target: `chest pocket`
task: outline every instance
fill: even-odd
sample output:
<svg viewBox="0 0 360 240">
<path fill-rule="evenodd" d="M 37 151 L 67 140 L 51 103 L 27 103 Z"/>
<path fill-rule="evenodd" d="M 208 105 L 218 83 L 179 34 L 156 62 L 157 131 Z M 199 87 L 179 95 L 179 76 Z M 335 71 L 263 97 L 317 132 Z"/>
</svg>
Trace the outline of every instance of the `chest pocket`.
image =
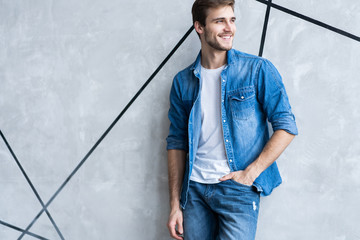
<svg viewBox="0 0 360 240">
<path fill-rule="evenodd" d="M 242 120 L 246 120 L 253 116 L 255 111 L 255 92 L 253 88 L 254 87 L 246 87 L 229 92 L 229 100 L 231 112 L 234 119 Z"/>
</svg>

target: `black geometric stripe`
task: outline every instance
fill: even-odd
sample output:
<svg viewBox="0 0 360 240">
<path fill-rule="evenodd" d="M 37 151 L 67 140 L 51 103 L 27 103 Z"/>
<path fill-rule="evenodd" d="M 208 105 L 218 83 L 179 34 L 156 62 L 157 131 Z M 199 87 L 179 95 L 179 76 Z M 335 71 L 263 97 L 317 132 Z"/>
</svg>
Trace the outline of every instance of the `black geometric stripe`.
<svg viewBox="0 0 360 240">
<path fill-rule="evenodd" d="M 15 161 L 17 165 L 21 171 L 36 197 L 40 203 L 43 208 L 44 206 L 44 204 L 40 196 L 32 183 L 30 179 L 23 168 L 18 159 L 16 156 L 7 140 L 3 134 L 1 130 L 0 131 L 0 135 L 7 147 Z M 47 209 L 46 208 L 46 213 L 49 219 L 53 225 L 61 239 L 64 239 L 63 236 L 60 231 L 52 217 Z"/>
<path fill-rule="evenodd" d="M 302 14 L 296 12 L 281 6 L 264 0 L 255 0 L 257 1 L 267 5 L 284 12 L 314 24 L 327 29 L 334 32 L 342 35 L 352 39 L 360 42 L 360 37 L 352 34 L 343 30 L 334 27 L 329 25 L 322 22 L 306 16 Z"/>
<path fill-rule="evenodd" d="M 38 239 L 45 240 L 49 240 L 46 238 L 41 236 L 28 231 L 25 231 L 25 230 L 13 225 L 8 223 L 1 220 L 0 219 L 0 224 L 4 225 L 5 226 L 15 230 L 18 231 L 25 233 L 28 235 L 29 235 Z"/>
<path fill-rule="evenodd" d="M 258 56 L 262 57 L 265 42 L 266 34 L 267 31 L 268 21 L 270 13 L 271 6 L 270 3 L 271 5 L 271 0 L 268 0 L 266 12 L 264 21 L 262 35 L 260 47 Z"/>
</svg>

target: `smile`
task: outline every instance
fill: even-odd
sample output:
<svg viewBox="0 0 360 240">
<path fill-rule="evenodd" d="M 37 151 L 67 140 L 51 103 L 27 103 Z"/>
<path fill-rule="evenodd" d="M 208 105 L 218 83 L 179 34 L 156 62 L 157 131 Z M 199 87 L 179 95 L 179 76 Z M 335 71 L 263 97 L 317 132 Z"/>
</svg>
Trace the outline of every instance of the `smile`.
<svg viewBox="0 0 360 240">
<path fill-rule="evenodd" d="M 230 39 L 232 36 L 233 35 L 222 35 L 224 36 L 219 36 L 222 38 L 226 40 Z"/>
</svg>

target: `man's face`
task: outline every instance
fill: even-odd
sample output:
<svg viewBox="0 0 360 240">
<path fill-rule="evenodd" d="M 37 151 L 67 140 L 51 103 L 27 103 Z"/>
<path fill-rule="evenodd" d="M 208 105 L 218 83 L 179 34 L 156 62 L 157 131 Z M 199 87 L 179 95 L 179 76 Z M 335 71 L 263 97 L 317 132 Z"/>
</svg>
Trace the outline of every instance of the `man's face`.
<svg viewBox="0 0 360 240">
<path fill-rule="evenodd" d="M 236 31 L 235 21 L 236 19 L 234 15 L 233 9 L 229 6 L 224 6 L 226 7 L 212 8 L 208 10 L 208 15 L 206 19 L 206 25 L 203 29 L 203 39 L 202 43 L 208 45 L 208 47 L 221 51 L 226 51 L 231 49 L 232 47 L 234 35 Z"/>
</svg>

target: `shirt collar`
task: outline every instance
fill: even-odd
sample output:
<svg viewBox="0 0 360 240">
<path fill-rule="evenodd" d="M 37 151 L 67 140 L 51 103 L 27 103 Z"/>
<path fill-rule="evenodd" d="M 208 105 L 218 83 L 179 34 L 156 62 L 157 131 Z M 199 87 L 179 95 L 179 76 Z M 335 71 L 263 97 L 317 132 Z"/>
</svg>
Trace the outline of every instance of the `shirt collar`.
<svg viewBox="0 0 360 240">
<path fill-rule="evenodd" d="M 201 67 L 201 49 L 195 61 L 192 65 L 190 69 L 193 70 L 195 76 L 199 78 L 200 77 Z M 231 65 L 234 61 L 234 49 L 229 49 L 231 50 L 227 51 L 227 65 Z"/>
</svg>

